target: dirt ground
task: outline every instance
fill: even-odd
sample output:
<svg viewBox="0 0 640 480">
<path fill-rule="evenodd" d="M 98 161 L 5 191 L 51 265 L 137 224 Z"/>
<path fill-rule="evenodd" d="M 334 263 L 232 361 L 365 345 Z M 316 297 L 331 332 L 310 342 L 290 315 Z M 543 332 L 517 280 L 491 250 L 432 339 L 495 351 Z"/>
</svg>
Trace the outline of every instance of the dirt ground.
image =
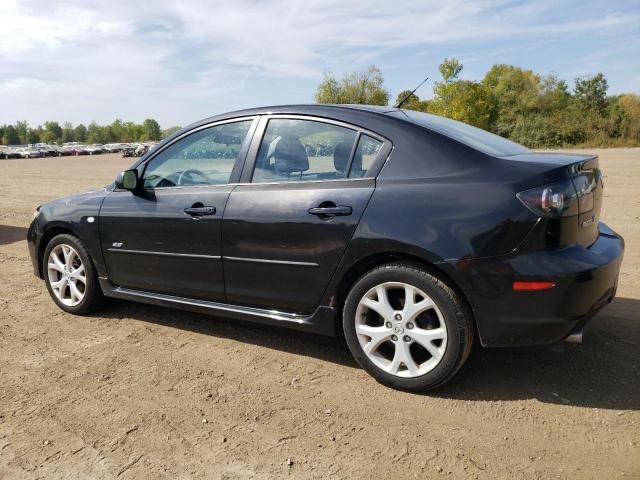
<svg viewBox="0 0 640 480">
<path fill-rule="evenodd" d="M 33 276 L 24 238 L 35 206 L 49 199 L 108 183 L 131 162 L 116 155 L 0 161 L 0 459 L 0 479 L 29 478 L 225 478 L 488 478 L 492 479 L 571 478 L 640 478 L 640 149 L 598 150 L 606 177 L 603 219 L 626 238 L 627 246 L 617 299 L 588 326 L 584 344 L 522 349 L 475 350 L 464 369 L 447 387 L 426 395 L 402 393 L 380 386 L 353 362 L 343 341 L 183 312 L 113 300 L 101 314 L 90 317 L 74 317 L 55 308 L 42 282 Z"/>
</svg>

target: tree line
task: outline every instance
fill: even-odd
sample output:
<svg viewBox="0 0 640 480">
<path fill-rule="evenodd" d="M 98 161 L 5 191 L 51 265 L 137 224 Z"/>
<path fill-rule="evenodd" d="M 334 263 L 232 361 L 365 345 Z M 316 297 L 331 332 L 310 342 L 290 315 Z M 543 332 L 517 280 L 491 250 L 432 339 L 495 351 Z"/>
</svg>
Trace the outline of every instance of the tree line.
<svg viewBox="0 0 640 480">
<path fill-rule="evenodd" d="M 117 119 L 108 125 L 100 125 L 95 122 L 90 123 L 87 127 L 83 124 L 73 125 L 68 121 L 61 125 L 55 121 L 48 121 L 36 127 L 30 127 L 26 121 L 19 121 L 11 125 L 6 124 L 0 126 L 0 143 L 7 145 L 13 145 L 43 143 L 60 145 L 67 142 L 76 142 L 90 144 L 125 143 L 153 141 L 158 141 L 179 130 L 181 127 L 173 127 L 163 130 L 156 120 L 148 118 L 139 124 L 134 122 L 127 122 Z"/>
<path fill-rule="evenodd" d="M 603 73 L 575 79 L 573 87 L 555 75 L 543 75 L 513 65 L 499 64 L 492 66 L 480 81 L 460 79 L 463 64 L 454 58 L 445 60 L 438 66 L 442 78 L 434 83 L 432 99 L 423 99 L 407 90 L 398 93 L 395 104 L 406 98 L 402 107 L 448 117 L 479 127 L 533 148 L 579 146 L 640 146 L 640 96 L 634 93 L 607 95 L 608 83 Z M 0 142 L 5 145 L 44 143 L 55 144 L 74 142 L 94 144 L 158 141 L 181 128 L 173 127 L 163 130 L 156 120 L 149 118 L 138 124 L 117 119 L 107 126 L 93 122 L 87 126 L 49 121 L 34 128 L 25 121 L 0 126 Z M 385 88 L 382 72 L 374 65 L 365 70 L 349 74 L 340 79 L 328 72 L 316 90 L 315 97 L 317 103 L 389 105 L 392 94 Z"/>
<path fill-rule="evenodd" d="M 438 66 L 442 78 L 434 83 L 432 99 L 422 99 L 408 90 L 398 93 L 395 105 L 406 98 L 402 107 L 443 116 L 464 122 L 500 135 L 532 148 L 579 146 L 640 146 L 640 96 L 634 93 L 607 95 L 608 83 L 603 73 L 575 79 L 571 90 L 567 82 L 554 75 L 543 75 L 515 66 L 503 64 L 493 65 L 480 81 L 459 79 L 464 66 L 456 59 L 446 59 Z M 317 103 L 345 103 L 389 105 L 390 93 L 385 87 L 382 72 L 372 65 L 366 71 L 351 73 L 339 80 L 329 72 L 318 87 L 315 96 Z"/>
</svg>

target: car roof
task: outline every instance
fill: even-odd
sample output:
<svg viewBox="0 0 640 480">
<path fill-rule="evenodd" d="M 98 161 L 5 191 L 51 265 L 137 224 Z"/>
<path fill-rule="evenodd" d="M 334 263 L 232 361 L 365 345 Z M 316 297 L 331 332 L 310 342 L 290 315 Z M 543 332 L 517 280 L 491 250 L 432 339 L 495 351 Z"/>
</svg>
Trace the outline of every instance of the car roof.
<svg viewBox="0 0 640 480">
<path fill-rule="evenodd" d="M 316 112 L 321 111 L 331 112 L 340 111 L 358 110 L 382 114 L 396 109 L 386 106 L 350 104 L 286 104 L 284 105 L 273 105 L 237 110 L 214 116 L 209 118 L 217 118 L 221 116 L 229 117 L 245 115 L 252 115 L 272 113 L 302 113 L 308 111 Z"/>
<path fill-rule="evenodd" d="M 357 124 L 357 118 L 364 122 L 367 117 L 370 121 L 375 119 L 386 124 L 398 122 L 398 120 L 388 115 L 383 114 L 398 110 L 391 107 L 385 106 L 340 104 L 290 104 L 288 105 L 274 105 L 238 110 L 223 113 L 203 119 L 186 126 L 181 131 L 167 138 L 172 138 L 179 135 L 185 131 L 210 123 L 246 116 L 277 114 L 304 115 L 323 117 L 330 119 L 345 121 L 349 123 L 353 121 Z"/>
</svg>

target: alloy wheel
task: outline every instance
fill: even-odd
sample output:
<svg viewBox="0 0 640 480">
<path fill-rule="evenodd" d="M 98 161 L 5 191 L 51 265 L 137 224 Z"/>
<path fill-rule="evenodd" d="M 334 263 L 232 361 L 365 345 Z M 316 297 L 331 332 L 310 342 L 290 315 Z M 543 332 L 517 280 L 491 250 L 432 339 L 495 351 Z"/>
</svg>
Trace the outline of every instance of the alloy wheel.
<svg viewBox="0 0 640 480">
<path fill-rule="evenodd" d="M 363 295 L 356 309 L 355 329 L 359 343 L 365 354 L 377 367 L 390 374 L 407 378 L 411 378 L 423 375 L 434 369 L 439 363 L 444 355 L 447 344 L 447 329 L 442 313 L 431 297 L 412 285 L 401 282 L 385 282 L 372 288 Z"/>
<path fill-rule="evenodd" d="M 87 284 L 85 269 L 83 262 L 75 249 L 67 244 L 58 244 L 52 250 L 47 261 L 48 279 L 49 283 L 54 294 L 59 301 L 65 305 L 73 307 L 81 303 L 84 298 Z"/>
</svg>

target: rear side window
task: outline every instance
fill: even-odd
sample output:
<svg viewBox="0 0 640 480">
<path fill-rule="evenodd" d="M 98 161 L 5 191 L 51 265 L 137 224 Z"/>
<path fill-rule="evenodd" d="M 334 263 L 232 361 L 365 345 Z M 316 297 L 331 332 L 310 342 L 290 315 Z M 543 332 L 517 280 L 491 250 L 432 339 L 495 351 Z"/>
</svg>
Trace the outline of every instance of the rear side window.
<svg viewBox="0 0 640 480">
<path fill-rule="evenodd" d="M 329 123 L 311 120 L 271 118 L 268 124 L 260 146 L 252 179 L 253 183 L 329 180 L 347 178 L 349 165 L 357 135 L 355 130 Z"/>
<path fill-rule="evenodd" d="M 364 134 L 362 134 L 360 138 L 354 155 L 349 173 L 349 178 L 360 178 L 371 175 L 371 169 L 383 145 L 381 141 Z"/>
</svg>

